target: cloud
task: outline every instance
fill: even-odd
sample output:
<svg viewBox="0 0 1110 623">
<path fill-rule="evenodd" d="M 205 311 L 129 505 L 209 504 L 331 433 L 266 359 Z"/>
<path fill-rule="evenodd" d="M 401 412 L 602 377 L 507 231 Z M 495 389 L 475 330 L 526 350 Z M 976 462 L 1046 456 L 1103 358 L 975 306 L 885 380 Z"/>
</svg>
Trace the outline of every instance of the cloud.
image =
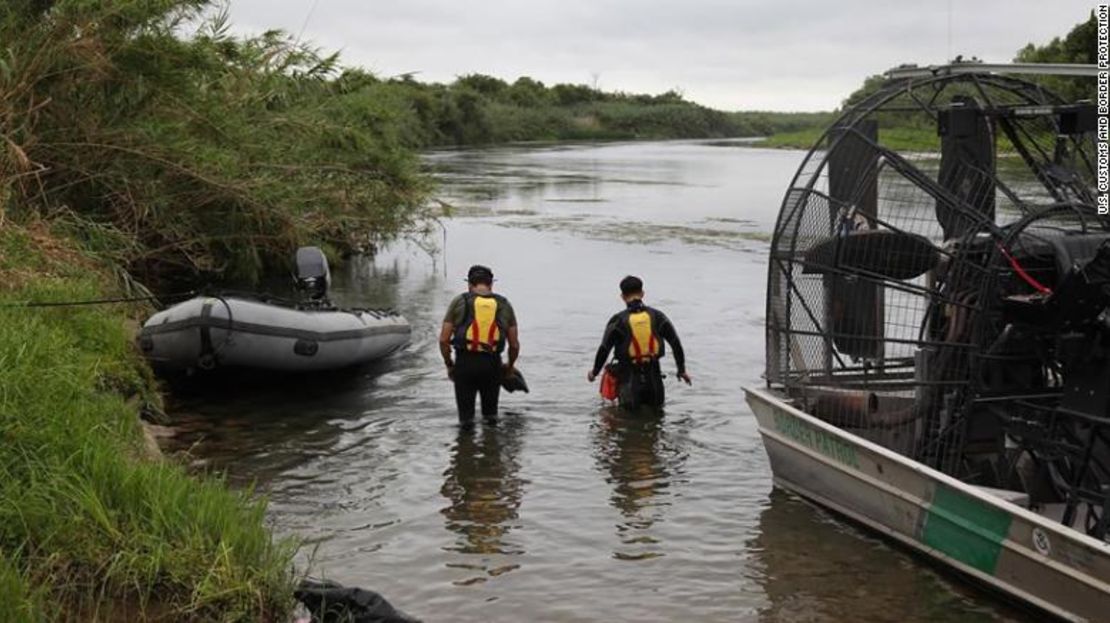
<svg viewBox="0 0 1110 623">
<path fill-rule="evenodd" d="M 634 92 L 659 92 L 678 87 L 692 100 L 723 109 L 817 110 L 833 108 L 868 76 L 905 62 L 940 63 L 950 55 L 977 56 L 991 62 L 1008 62 L 1023 45 L 1063 35 L 1088 16 L 1093 5 L 1078 1 L 930 0 L 916 4 L 860 0 L 834 2 L 702 0 L 673 1 L 634 0 L 472 0 L 466 3 L 455 0 L 233 0 L 232 17 L 239 32 L 254 33 L 275 27 L 298 33 L 324 49 L 342 49 L 345 63 L 362 66 L 386 76 L 416 71 L 423 80 L 450 81 L 459 75 L 478 72 L 509 79 L 525 74 L 546 82 L 591 83 L 596 77 L 601 88 Z"/>
</svg>

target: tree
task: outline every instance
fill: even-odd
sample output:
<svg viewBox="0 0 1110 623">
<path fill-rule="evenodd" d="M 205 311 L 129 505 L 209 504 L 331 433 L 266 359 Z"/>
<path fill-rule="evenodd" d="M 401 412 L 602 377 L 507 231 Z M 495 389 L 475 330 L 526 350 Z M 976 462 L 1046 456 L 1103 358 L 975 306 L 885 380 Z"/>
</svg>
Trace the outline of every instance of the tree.
<svg viewBox="0 0 1110 623">
<path fill-rule="evenodd" d="M 498 78 L 482 74 L 474 73 L 459 77 L 454 84 L 454 86 L 466 88 L 483 95 L 496 98 L 502 94 L 509 88 L 506 82 Z"/>
<path fill-rule="evenodd" d="M 557 84 L 551 89 L 557 103 L 562 106 L 566 106 L 587 103 L 594 101 L 598 99 L 597 94 L 593 89 L 585 85 Z"/>
<path fill-rule="evenodd" d="M 520 106 L 529 107 L 534 107 L 543 104 L 548 98 L 549 93 L 543 83 L 526 76 L 520 76 L 509 88 L 508 97 L 511 102 Z"/>
<path fill-rule="evenodd" d="M 1015 62 L 1036 63 L 1074 63 L 1097 64 L 1097 23 L 1093 10 L 1087 21 L 1078 24 L 1062 39 L 1056 37 L 1041 47 L 1030 42 L 1015 55 Z M 1037 78 L 1036 81 L 1070 101 L 1095 98 L 1095 88 L 1090 79 L 1050 76 Z"/>
<path fill-rule="evenodd" d="M 886 80 L 882 74 L 876 74 L 866 78 L 862 86 L 848 96 L 841 104 L 841 109 L 847 109 L 861 102 L 881 89 Z"/>
</svg>

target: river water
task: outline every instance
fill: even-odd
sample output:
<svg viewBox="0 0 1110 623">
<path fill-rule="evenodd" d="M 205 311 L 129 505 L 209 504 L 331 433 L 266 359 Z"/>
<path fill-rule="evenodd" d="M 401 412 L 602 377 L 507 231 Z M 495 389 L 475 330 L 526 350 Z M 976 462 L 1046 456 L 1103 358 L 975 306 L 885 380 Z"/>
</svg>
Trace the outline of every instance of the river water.
<svg viewBox="0 0 1110 623">
<path fill-rule="evenodd" d="M 343 304 L 396 307 L 414 323 L 413 342 L 407 351 L 367 370 L 332 378 L 205 392 L 179 398 L 170 449 L 187 449 L 195 462 L 227 473 L 233 484 L 253 484 L 270 497 L 270 519 L 280 533 L 295 533 L 307 542 L 301 559 L 315 574 L 380 591 L 397 606 L 428 621 L 843 621 L 1010 620 L 1015 614 L 935 573 L 912 558 L 782 492 L 773 492 L 768 462 L 740 386 L 758 382 L 763 363 L 763 320 L 768 238 L 781 198 L 803 153 L 751 148 L 728 142 L 660 142 L 516 147 L 436 152 L 426 158 L 454 212 L 440 232 L 420 244 L 404 243 L 338 269 L 334 299 Z M 463 276 L 470 263 L 486 263 L 497 273 L 496 289 L 511 300 L 519 318 L 522 352 L 520 363 L 532 393 L 502 395 L 501 422 L 469 432 L 458 427 L 451 392 L 434 339 L 449 299 L 464 289 Z M 693 387 L 679 385 L 666 361 L 668 403 L 662 419 L 630 418 L 604 406 L 585 377 L 607 318 L 621 308 L 616 283 L 629 272 L 643 277 L 648 302 L 669 314 L 685 344 Z"/>
</svg>

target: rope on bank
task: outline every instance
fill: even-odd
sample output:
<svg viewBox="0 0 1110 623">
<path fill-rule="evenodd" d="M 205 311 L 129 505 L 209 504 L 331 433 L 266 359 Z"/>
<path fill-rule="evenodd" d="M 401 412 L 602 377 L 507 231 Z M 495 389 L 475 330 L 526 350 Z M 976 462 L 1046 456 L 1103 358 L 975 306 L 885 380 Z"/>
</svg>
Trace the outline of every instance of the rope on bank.
<svg viewBox="0 0 1110 623">
<path fill-rule="evenodd" d="M 161 299 L 186 298 L 196 295 L 197 291 L 186 291 L 188 292 L 173 293 L 159 297 L 152 295 L 96 299 L 72 301 L 24 301 L 4 303 L 0 303 L 0 308 L 35 308 L 68 307 L 102 305 L 117 304 L 150 301 L 157 302 Z"/>
</svg>

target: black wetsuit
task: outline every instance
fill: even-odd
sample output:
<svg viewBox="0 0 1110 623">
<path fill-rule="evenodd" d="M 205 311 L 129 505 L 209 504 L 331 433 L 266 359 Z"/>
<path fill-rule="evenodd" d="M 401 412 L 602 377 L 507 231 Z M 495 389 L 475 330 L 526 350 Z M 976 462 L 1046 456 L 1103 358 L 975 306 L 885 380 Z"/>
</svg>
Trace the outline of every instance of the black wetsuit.
<svg viewBox="0 0 1110 623">
<path fill-rule="evenodd" d="M 497 416 L 502 373 L 502 363 L 499 355 L 487 353 L 473 353 L 458 349 L 456 353 L 454 372 L 454 383 L 456 402 L 460 421 L 466 422 L 473 419 L 476 411 L 476 397 L 480 396 L 481 412 L 486 419 Z"/>
<path fill-rule="evenodd" d="M 617 361 L 617 375 L 619 386 L 619 402 L 622 407 L 634 409 L 642 405 L 658 407 L 664 405 L 665 395 L 659 360 L 665 355 L 665 348 L 662 343 L 657 357 L 646 363 L 634 363 L 628 353 L 628 345 L 632 339 L 628 319 L 630 314 L 646 310 L 651 314 L 653 333 L 671 346 L 678 374 L 685 374 L 685 357 L 683 347 L 672 323 L 661 311 L 644 305 L 639 299 L 628 303 L 626 310 L 614 315 L 607 324 L 603 338 L 596 354 L 593 371 L 596 376 L 605 365 L 611 350 L 615 350 Z"/>
</svg>

